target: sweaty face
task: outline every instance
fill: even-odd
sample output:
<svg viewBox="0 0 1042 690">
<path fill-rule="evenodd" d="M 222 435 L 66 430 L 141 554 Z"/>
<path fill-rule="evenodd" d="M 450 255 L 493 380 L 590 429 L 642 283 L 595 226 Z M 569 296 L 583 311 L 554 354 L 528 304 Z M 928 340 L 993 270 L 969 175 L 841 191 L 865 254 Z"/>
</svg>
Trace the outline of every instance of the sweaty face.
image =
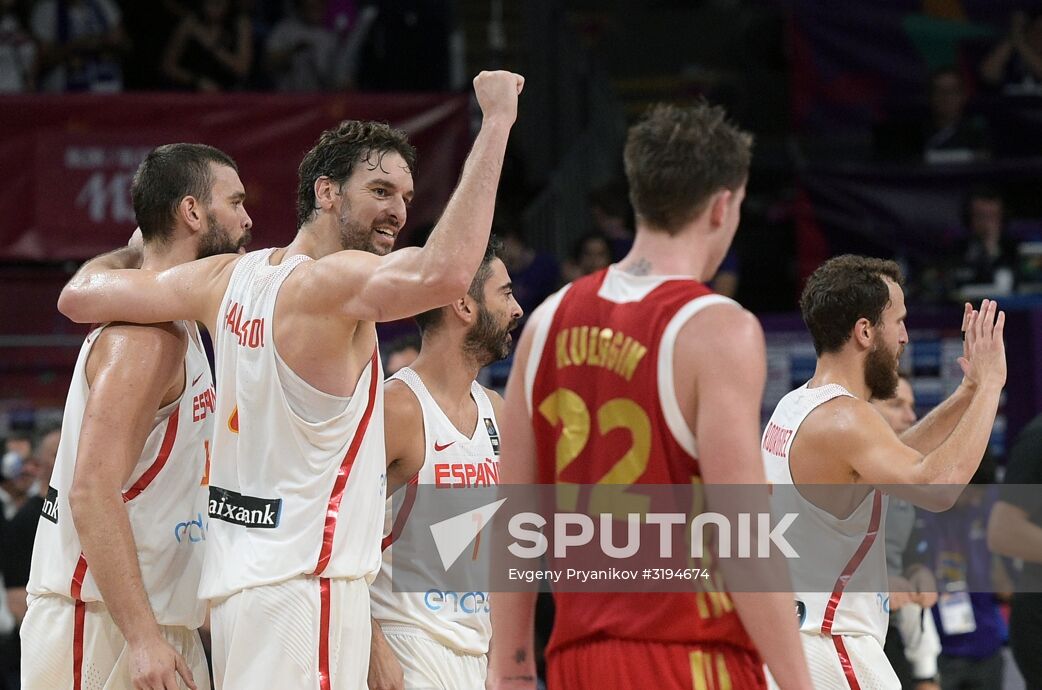
<svg viewBox="0 0 1042 690">
<path fill-rule="evenodd" d="M 492 260 L 490 273 L 484 285 L 483 300 L 477 307 L 478 311 L 477 320 L 467 333 L 464 344 L 464 349 L 473 356 L 482 366 L 503 359 L 509 355 L 512 343 L 511 331 L 515 330 L 523 312 L 513 296 L 510 278 L 502 261 L 497 258 Z"/>
<path fill-rule="evenodd" d="M 237 173 L 232 168 L 211 163 L 211 168 L 214 178 L 210 201 L 206 211 L 207 226 L 205 232 L 200 236 L 197 253 L 199 258 L 225 253 L 242 252 L 252 239 L 250 231 L 252 222 L 244 207 L 245 191 Z"/>
<path fill-rule="evenodd" d="M 386 255 L 393 249 L 395 240 L 406 221 L 408 207 L 413 199 L 413 185 L 412 174 L 403 158 L 394 151 L 381 154 L 374 153 L 368 160 L 359 162 L 350 176 L 342 186 L 339 206 L 336 210 L 340 232 L 341 246 L 345 249 L 365 251 L 379 255 Z"/>
</svg>

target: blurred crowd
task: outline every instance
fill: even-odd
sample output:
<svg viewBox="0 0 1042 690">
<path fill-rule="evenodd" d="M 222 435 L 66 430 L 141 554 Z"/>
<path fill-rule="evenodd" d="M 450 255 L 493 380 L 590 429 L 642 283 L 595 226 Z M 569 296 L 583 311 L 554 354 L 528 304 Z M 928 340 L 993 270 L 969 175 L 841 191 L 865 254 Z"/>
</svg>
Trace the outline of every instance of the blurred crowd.
<svg viewBox="0 0 1042 690">
<path fill-rule="evenodd" d="M 128 90 L 236 91 L 245 90 L 312 91 L 364 88 L 368 90 L 443 90 L 449 87 L 449 43 L 451 31 L 451 2 L 439 0 L 391 2 L 387 0 L 161 0 L 137 3 L 131 0 L 0 0 L 0 92 L 118 92 Z M 394 35 L 394 49 L 389 45 L 389 36 Z"/>
</svg>

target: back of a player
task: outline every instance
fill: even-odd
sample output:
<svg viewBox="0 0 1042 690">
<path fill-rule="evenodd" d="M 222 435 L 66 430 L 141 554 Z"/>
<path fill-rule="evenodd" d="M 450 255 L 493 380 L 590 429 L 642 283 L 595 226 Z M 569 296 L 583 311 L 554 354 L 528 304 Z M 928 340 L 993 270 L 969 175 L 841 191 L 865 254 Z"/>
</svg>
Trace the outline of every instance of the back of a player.
<svg viewBox="0 0 1042 690">
<path fill-rule="evenodd" d="M 573 283 L 549 299 L 536 329 L 524 382 L 537 446 L 539 482 L 562 484 L 659 484 L 691 487 L 700 475 L 695 438 L 684 419 L 674 388 L 673 359 L 676 334 L 701 308 L 730 301 L 692 279 L 628 274 L 614 266 Z M 658 687 L 691 689 L 712 680 L 716 687 L 763 687 L 762 664 L 726 593 L 692 591 L 643 593 L 555 592 L 555 625 L 547 653 L 550 688 Z M 565 506 L 564 510 L 585 510 L 588 506 Z"/>
<path fill-rule="evenodd" d="M 804 648 L 815 687 L 856 688 L 900 688 L 883 650 L 888 620 L 888 592 L 876 591 L 886 583 L 885 541 L 883 535 L 887 498 L 879 489 L 871 489 L 850 514 L 840 518 L 814 504 L 806 497 L 815 495 L 811 488 L 795 489 L 790 466 L 792 446 L 804 421 L 812 411 L 838 397 L 852 396 L 842 385 L 832 384 L 811 388 L 804 386 L 789 393 L 779 402 L 763 433 L 761 447 L 767 478 L 777 488 L 772 494 L 772 512 L 778 514 L 794 513 L 800 516 L 798 527 L 787 537 L 795 551 L 806 556 L 789 561 L 796 588 L 796 609 Z M 840 487 L 828 486 L 823 488 L 835 496 Z M 863 491 L 863 487 L 850 486 L 850 491 Z"/>
<path fill-rule="evenodd" d="M 212 602 L 214 668 L 219 688 L 291 687 L 364 688 L 371 635 L 368 584 L 381 564 L 379 547 L 385 487 L 381 368 L 375 348 L 350 397 L 334 396 L 315 389 L 285 365 L 275 346 L 275 302 L 283 282 L 307 257 L 298 254 L 272 266 L 270 249 L 247 254 L 236 265 L 221 306 L 216 337 L 217 417 L 209 501 L 210 526 L 201 595 Z"/>
</svg>

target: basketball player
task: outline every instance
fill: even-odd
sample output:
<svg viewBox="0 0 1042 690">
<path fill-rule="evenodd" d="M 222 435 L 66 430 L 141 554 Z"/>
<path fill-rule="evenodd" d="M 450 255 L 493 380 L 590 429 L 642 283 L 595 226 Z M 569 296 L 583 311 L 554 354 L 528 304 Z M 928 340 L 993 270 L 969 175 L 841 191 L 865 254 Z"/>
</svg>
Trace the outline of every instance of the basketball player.
<svg viewBox="0 0 1042 690">
<path fill-rule="evenodd" d="M 147 322 L 173 317 L 201 319 L 216 335 L 217 417 L 210 488 L 208 548 L 200 594 L 212 602 L 214 672 L 218 688 L 361 688 L 366 684 L 371 629 L 368 582 L 379 568 L 385 482 L 382 379 L 374 321 L 397 320 L 450 302 L 468 289 L 488 239 L 500 169 L 524 79 L 508 72 L 482 72 L 473 82 L 484 119 L 458 186 L 425 247 L 391 252 L 413 194 L 414 151 L 403 134 L 382 124 L 347 121 L 324 133 L 300 165 L 297 207 L 298 235 L 287 248 L 262 250 L 237 259 L 210 259 L 163 272 L 82 270 L 65 289 L 60 307 L 76 321 L 116 317 Z"/>
<path fill-rule="evenodd" d="M 638 224 L 633 248 L 621 262 L 566 286 L 538 308 L 522 335 L 506 393 L 502 483 L 692 484 L 693 477 L 709 484 L 765 483 L 757 448 L 759 410 L 765 378 L 764 339 L 756 318 L 729 299 L 712 294 L 706 286 L 724 257 L 737 228 L 751 154 L 751 137 L 728 122 L 722 109 L 703 105 L 690 108 L 658 106 L 628 132 L 624 163 Z M 786 594 L 713 593 L 712 606 L 703 593 L 555 593 L 556 619 L 546 654 L 549 688 L 553 689 L 765 687 L 762 656 L 789 689 L 810 687 L 792 619 L 792 606 Z M 535 688 L 532 633 L 534 593 L 496 595 L 490 677 L 494 688 Z M 599 355 L 588 358 L 587 338 L 594 343 Z"/>
<path fill-rule="evenodd" d="M 511 334 L 523 314 L 513 295 L 510 278 L 502 261 L 497 256 L 498 240 L 493 237 L 467 294 L 447 306 L 416 316 L 423 337 L 418 360 L 396 373 L 385 386 L 385 409 L 389 493 L 415 478 L 415 483 L 447 489 L 461 489 L 498 484 L 500 396 L 474 381 L 481 368 L 510 354 Z M 396 686 L 389 682 L 404 672 L 404 687 L 411 690 L 484 690 L 486 659 L 491 631 L 488 593 L 464 593 L 471 601 L 392 591 L 393 533 L 384 539 L 383 566 L 371 588 L 375 625 L 369 680 L 370 690 Z M 419 575 L 423 564 L 402 564 Z"/>
<path fill-rule="evenodd" d="M 900 495 L 932 510 L 948 509 L 976 470 L 987 446 L 1006 374 L 1003 338 L 1004 315 L 987 299 L 978 314 L 967 303 L 963 320 L 965 339 L 964 356 L 959 359 L 965 378 L 954 394 L 899 437 L 868 400 L 891 397 L 897 388 L 899 356 L 908 340 L 904 322 L 906 314 L 899 267 L 891 261 L 844 255 L 825 262 L 810 278 L 801 297 L 801 308 L 819 358 L 813 379 L 781 399 L 763 435 L 762 448 L 768 479 L 775 484 L 795 484 L 799 491 L 774 492 L 786 504 L 774 508 L 812 516 L 794 534 L 790 544 L 799 554 L 817 554 L 789 561 L 796 583 L 801 636 L 816 688 L 900 688 L 900 684 L 883 651 L 887 627 L 885 547 L 880 534 L 887 501 L 878 486 L 901 491 L 892 485 L 909 485 Z M 823 572 L 835 584 L 830 591 L 799 591 Z M 825 556 L 839 558 L 832 566 Z M 828 544 L 827 555 L 819 545 Z"/>
<path fill-rule="evenodd" d="M 60 443 L 32 553 L 28 611 L 22 629 L 22 687 L 28 689 L 79 688 L 178 689 L 178 675 L 189 688 L 210 687 L 207 667 L 197 630 L 204 620 L 205 606 L 197 597 L 205 542 L 206 480 L 213 427 L 214 389 L 208 362 L 194 321 L 180 321 L 146 326 L 112 323 L 94 328 L 81 348 L 66 405 Z M 249 242 L 251 221 L 243 205 L 244 191 L 235 163 L 218 149 L 196 144 L 171 144 L 151 150 L 139 168 L 132 183 L 133 205 L 143 240 L 141 266 L 157 272 L 204 256 L 236 251 Z"/>
</svg>

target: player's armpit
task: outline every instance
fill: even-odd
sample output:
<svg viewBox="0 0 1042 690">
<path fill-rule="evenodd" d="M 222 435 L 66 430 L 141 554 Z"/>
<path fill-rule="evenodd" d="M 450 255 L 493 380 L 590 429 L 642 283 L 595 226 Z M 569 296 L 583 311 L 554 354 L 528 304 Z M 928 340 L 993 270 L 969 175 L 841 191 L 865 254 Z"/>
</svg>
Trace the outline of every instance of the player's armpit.
<svg viewBox="0 0 1042 690">
<path fill-rule="evenodd" d="M 81 323 L 104 323 L 112 321 L 123 321 L 146 324 L 180 320 L 203 321 L 212 332 L 216 319 L 216 312 L 239 255 L 223 254 L 182 264 L 160 272 L 142 269 L 93 270 L 89 261 L 64 287 L 58 301 L 58 309 L 71 320 Z"/>
</svg>

